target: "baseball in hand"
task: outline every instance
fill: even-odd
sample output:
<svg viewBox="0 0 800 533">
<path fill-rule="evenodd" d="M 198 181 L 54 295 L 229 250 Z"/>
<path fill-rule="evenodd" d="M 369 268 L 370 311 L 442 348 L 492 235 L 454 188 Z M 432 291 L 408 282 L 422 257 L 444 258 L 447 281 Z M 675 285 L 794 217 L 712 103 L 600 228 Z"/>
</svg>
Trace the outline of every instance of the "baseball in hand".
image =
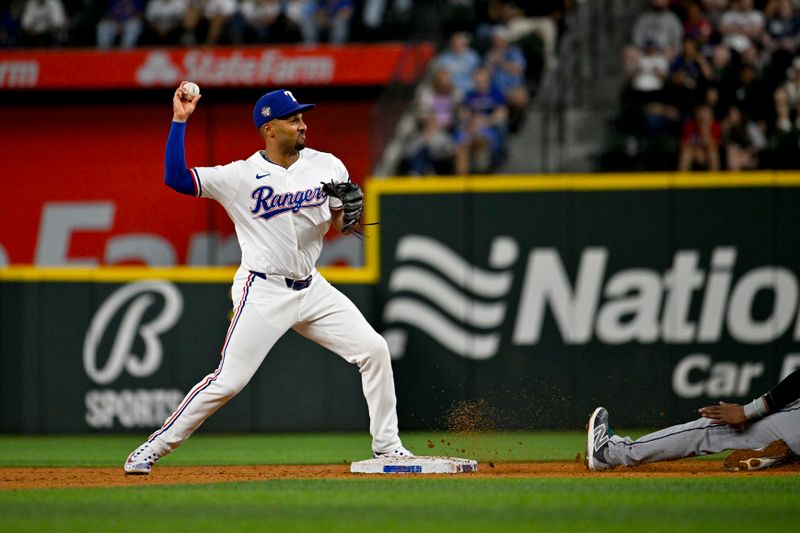
<svg viewBox="0 0 800 533">
<path fill-rule="evenodd" d="M 200 93 L 200 88 L 196 83 L 192 82 L 187 82 L 183 87 L 183 91 L 185 99 L 190 100 L 199 95 Z"/>
</svg>

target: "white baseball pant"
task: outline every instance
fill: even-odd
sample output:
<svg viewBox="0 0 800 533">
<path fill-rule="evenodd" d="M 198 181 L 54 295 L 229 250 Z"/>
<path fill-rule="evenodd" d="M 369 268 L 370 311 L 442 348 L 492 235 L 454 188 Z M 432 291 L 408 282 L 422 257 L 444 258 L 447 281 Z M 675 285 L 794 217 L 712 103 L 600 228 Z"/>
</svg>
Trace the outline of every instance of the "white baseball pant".
<svg viewBox="0 0 800 533">
<path fill-rule="evenodd" d="M 352 302 L 315 271 L 309 286 L 301 291 L 290 288 L 282 276 L 263 276 L 240 268 L 235 276 L 232 291 L 234 313 L 221 353 L 222 357 L 218 368 L 194 387 L 160 429 L 152 434 L 148 440 L 162 457 L 178 447 L 212 414 L 244 388 L 258 369 L 273 346 L 290 328 L 334 352 L 350 363 L 357 365 L 361 374 L 363 392 L 367 402 L 373 451 L 388 452 L 400 446 L 393 375 L 388 347 L 385 341 L 370 325 Z"/>
</svg>

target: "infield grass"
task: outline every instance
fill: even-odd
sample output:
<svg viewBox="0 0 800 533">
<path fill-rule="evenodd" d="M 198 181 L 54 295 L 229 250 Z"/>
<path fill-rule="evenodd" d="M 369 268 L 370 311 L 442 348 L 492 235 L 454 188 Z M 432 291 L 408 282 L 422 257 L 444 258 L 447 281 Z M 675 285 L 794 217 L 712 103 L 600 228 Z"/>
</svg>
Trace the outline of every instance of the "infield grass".
<svg viewBox="0 0 800 533">
<path fill-rule="evenodd" d="M 179 450 L 161 460 L 158 466 L 171 465 L 293 464 L 327 464 L 357 461 L 371 457 L 370 436 L 365 433 L 294 433 L 290 434 L 240 435 L 195 435 Z M 481 461 L 526 461 L 573 460 L 576 454 L 583 450 L 585 437 L 583 432 L 515 432 L 488 434 L 403 433 L 404 444 L 416 453 L 426 455 L 468 456 Z M 118 435 L 72 436 L 0 436 L 0 466 L 120 466 L 129 453 L 148 436 L 143 434 L 138 436 Z"/>
<path fill-rule="evenodd" d="M 755 475 L 687 478 L 615 478 L 608 474 L 594 478 L 489 479 L 464 477 L 433 478 L 293 479 L 199 485 L 0 491 L 0 531 L 400 531 L 692 531 L 795 531 L 800 511 L 800 476 Z M 362 434 L 224 435 L 195 435 L 181 450 L 159 462 L 158 468 L 192 464 L 336 463 L 364 458 L 369 452 L 369 439 Z M 456 448 L 468 450 L 464 455 L 484 460 L 572 460 L 583 447 L 583 432 L 540 432 L 474 436 L 427 434 L 409 434 L 403 439 L 411 449 L 430 454 L 455 454 Z M 0 441 L 0 466 L 118 466 L 142 437 L 118 436 L 19 437 L 1 436 Z"/>
</svg>

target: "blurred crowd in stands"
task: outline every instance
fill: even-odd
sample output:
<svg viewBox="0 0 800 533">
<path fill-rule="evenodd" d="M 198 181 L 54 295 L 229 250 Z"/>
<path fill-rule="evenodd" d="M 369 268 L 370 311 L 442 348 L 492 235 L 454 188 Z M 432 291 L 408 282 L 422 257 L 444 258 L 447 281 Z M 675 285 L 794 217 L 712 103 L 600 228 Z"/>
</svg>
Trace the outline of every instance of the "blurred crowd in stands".
<svg viewBox="0 0 800 533">
<path fill-rule="evenodd" d="M 3 0 L 0 4 L 0 48 L 17 47 L 118 47 L 188 45 L 196 44 L 319 43 L 341 44 L 351 42 L 402 40 L 410 37 L 439 39 L 456 28 L 473 29 L 494 17 L 515 18 L 512 13 L 529 11 L 537 15 L 562 2 L 541 1 L 543 8 L 518 7 L 537 2 L 498 0 Z M 512 34 L 520 34 L 530 30 L 511 25 Z M 428 35 L 414 34 L 414 28 L 426 28 Z M 550 27 L 536 31 L 551 32 Z"/>
<path fill-rule="evenodd" d="M 621 100 L 621 112 L 614 125 L 615 134 L 601 158 L 601 170 L 732 170 L 797 168 L 800 161 L 800 54 L 800 0 L 651 0 L 648 10 L 636 17 L 630 44 L 624 51 L 623 61 L 626 83 Z"/>
<path fill-rule="evenodd" d="M 528 104 L 544 71 L 556 65 L 556 48 L 574 0 L 91 0 L 6 0 L 0 4 L 0 48 L 49 47 L 131 48 L 138 46 L 162 46 L 275 43 L 336 44 L 417 38 L 435 41 L 442 49 L 433 61 L 429 81 L 421 86 L 416 103 L 417 131 L 405 146 L 400 171 L 410 175 L 490 173 L 506 158 L 508 138 L 522 128 Z M 800 0 L 649 0 L 649 7 L 635 18 L 630 43 L 623 51 L 625 87 L 620 100 L 620 111 L 599 161 L 598 170 L 729 170 L 798 168 L 800 160 Z"/>
<path fill-rule="evenodd" d="M 408 138 L 399 172 L 413 176 L 481 173 L 493 173 L 503 162 L 507 155 L 508 137 L 517 133 L 523 126 L 528 105 L 544 70 L 554 68 L 557 62 L 556 50 L 566 14 L 573 6 L 573 2 L 544 0 L 536 2 L 491 1 L 466 24 L 451 26 L 446 47 L 434 59 L 431 66 L 430 82 L 422 85 L 416 104 L 417 131 Z"/>
<path fill-rule="evenodd" d="M 540 0 L 536 2 L 499 0 L 9 0 L 0 9 L 0 48 L 61 47 L 133 48 L 139 46 L 243 45 L 263 43 L 335 43 L 422 39 L 435 42 L 440 50 L 431 68 L 430 83 L 424 83 L 417 105 L 418 130 L 403 154 L 400 172 L 415 175 L 492 172 L 505 159 L 507 138 L 521 128 L 529 101 L 543 70 L 555 66 L 557 42 L 573 0 Z"/>
<path fill-rule="evenodd" d="M 86 46 L 131 48 L 143 45 L 241 44 L 275 42 L 304 42 L 310 44 L 321 42 L 344 43 L 348 41 L 357 2 L 350 0 L 12 0 L 0 16 L 0 46 L 33 47 Z M 370 14 L 364 13 L 366 25 L 382 18 L 386 0 L 367 0 L 358 4 L 371 9 Z M 397 3 L 411 6 L 412 0 Z"/>
</svg>

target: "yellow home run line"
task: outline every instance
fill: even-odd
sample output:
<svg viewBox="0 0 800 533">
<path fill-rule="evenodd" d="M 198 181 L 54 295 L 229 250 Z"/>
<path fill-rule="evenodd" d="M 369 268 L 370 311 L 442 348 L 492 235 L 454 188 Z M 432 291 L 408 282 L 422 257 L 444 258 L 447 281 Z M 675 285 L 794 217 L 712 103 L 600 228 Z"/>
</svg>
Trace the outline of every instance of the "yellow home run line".
<svg viewBox="0 0 800 533">
<path fill-rule="evenodd" d="M 187 266 L 165 267 L 130 266 L 74 267 L 38 267 L 30 265 L 15 265 L 0 269 L 0 281 L 33 282 L 86 282 L 117 283 L 152 279 L 167 280 L 186 283 L 231 283 L 237 267 L 195 267 Z M 374 283 L 374 276 L 364 267 L 322 267 L 318 270 L 327 279 L 333 282 L 348 284 L 365 284 Z"/>
<path fill-rule="evenodd" d="M 366 222 L 380 221 L 380 199 L 381 195 L 445 194 L 474 192 L 489 193 L 551 191 L 607 191 L 630 190 L 742 188 L 771 187 L 800 187 L 800 172 L 743 172 L 739 173 L 717 172 L 713 173 L 639 173 L 524 175 L 472 175 L 464 177 L 432 177 L 418 178 L 400 177 L 369 180 L 365 188 Z M 0 268 L 0 281 L 41 282 L 96 282 L 117 283 L 148 279 L 161 279 L 189 283 L 230 283 L 236 267 L 153 267 L 113 266 L 91 267 L 38 267 L 25 265 Z M 365 267 L 322 267 L 318 270 L 331 282 L 345 284 L 375 284 L 380 278 L 380 226 L 366 226 Z"/>
<path fill-rule="evenodd" d="M 550 191 L 635 190 L 677 188 L 681 189 L 704 188 L 791 187 L 800 185 L 800 172 L 752 172 L 730 173 L 717 172 L 713 173 L 702 173 L 564 174 L 530 176 L 526 175 L 473 175 L 464 177 L 398 178 L 369 181 L 370 188 L 377 187 L 379 194 L 411 194 L 469 192 L 499 193 L 504 192 Z"/>
</svg>

